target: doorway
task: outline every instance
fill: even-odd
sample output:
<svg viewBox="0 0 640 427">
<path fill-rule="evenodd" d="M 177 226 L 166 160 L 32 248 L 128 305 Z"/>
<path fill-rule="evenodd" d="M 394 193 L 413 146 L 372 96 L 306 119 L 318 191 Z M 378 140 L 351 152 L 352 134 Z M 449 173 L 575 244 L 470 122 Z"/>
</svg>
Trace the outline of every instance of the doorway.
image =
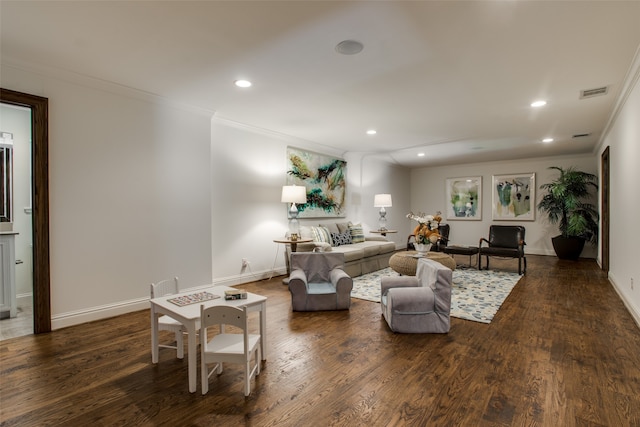
<svg viewBox="0 0 640 427">
<path fill-rule="evenodd" d="M 14 264 L 10 271 L 3 271 L 2 285 L 4 310 L 0 312 L 0 340 L 33 334 L 33 276 L 32 253 L 32 207 L 31 194 L 32 190 L 31 173 L 31 112 L 29 108 L 1 103 L 0 108 L 0 148 L 4 155 L 0 166 L 2 182 L 0 189 L 0 201 L 3 207 L 0 219 L 0 229 L 10 255 L 3 262 L 3 270 L 7 262 Z"/>
<path fill-rule="evenodd" d="M 33 332 L 37 334 L 51 331 L 50 282 L 49 249 L 49 201 L 48 178 L 48 99 L 41 97 L 5 89 L 0 89 L 0 103 L 31 109 L 32 157 L 31 161 L 32 181 L 31 195 L 32 219 L 32 251 L 31 255 L 33 280 Z"/>
</svg>

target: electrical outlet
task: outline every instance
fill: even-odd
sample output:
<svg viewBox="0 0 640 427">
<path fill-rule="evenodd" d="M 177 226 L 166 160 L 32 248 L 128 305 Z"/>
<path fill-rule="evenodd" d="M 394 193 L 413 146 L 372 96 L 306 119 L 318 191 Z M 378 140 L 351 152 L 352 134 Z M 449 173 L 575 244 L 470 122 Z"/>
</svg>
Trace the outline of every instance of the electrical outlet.
<svg viewBox="0 0 640 427">
<path fill-rule="evenodd" d="M 243 257 L 242 261 L 240 273 L 244 273 L 249 265 L 249 263 L 248 259 L 244 258 Z"/>
</svg>

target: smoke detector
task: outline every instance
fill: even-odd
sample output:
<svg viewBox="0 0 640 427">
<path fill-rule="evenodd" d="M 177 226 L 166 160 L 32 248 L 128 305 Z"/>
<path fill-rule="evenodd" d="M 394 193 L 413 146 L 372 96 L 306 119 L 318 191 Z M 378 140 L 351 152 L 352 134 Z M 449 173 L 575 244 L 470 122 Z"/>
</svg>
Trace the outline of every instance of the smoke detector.
<svg viewBox="0 0 640 427">
<path fill-rule="evenodd" d="M 364 46 L 361 42 L 353 40 L 344 40 L 336 45 L 335 50 L 339 53 L 345 55 L 352 55 L 360 53 L 363 50 Z"/>
</svg>

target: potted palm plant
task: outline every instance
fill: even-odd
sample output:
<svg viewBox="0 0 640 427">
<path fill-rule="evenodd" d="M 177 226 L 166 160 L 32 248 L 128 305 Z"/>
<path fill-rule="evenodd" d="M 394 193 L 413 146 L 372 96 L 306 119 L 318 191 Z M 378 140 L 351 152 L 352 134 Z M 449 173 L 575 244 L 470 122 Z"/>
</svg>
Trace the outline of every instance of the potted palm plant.
<svg viewBox="0 0 640 427">
<path fill-rule="evenodd" d="M 537 206 L 538 211 L 546 214 L 551 224 L 558 224 L 559 230 L 561 234 L 552 238 L 552 243 L 557 256 L 562 259 L 577 259 L 582 251 L 586 241 L 596 245 L 598 238 L 598 225 L 599 215 L 596 206 L 588 202 L 592 196 L 591 189 L 598 190 L 597 181 L 598 177 L 593 174 L 577 170 L 573 167 L 565 168 L 554 166 L 549 168 L 557 170 L 560 175 L 554 180 L 539 187 L 546 192 Z"/>
</svg>

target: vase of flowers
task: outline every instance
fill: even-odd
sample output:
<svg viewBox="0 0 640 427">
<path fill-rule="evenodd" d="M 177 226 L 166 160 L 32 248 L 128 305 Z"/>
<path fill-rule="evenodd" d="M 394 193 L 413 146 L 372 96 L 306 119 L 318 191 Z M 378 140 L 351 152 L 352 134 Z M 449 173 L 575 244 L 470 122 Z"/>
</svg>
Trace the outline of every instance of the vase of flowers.
<svg viewBox="0 0 640 427">
<path fill-rule="evenodd" d="M 431 245 L 436 243 L 441 237 L 438 230 L 439 224 L 442 221 L 441 212 L 437 212 L 436 215 L 430 215 L 420 212 L 416 213 L 410 212 L 407 216 L 407 218 L 417 221 L 418 225 L 414 228 L 413 233 L 415 240 L 414 247 L 419 254 L 423 254 L 430 250 Z"/>
<path fill-rule="evenodd" d="M 414 243 L 415 250 L 416 250 L 419 255 L 423 255 L 430 250 L 431 246 L 431 244 L 418 243 Z"/>
</svg>

